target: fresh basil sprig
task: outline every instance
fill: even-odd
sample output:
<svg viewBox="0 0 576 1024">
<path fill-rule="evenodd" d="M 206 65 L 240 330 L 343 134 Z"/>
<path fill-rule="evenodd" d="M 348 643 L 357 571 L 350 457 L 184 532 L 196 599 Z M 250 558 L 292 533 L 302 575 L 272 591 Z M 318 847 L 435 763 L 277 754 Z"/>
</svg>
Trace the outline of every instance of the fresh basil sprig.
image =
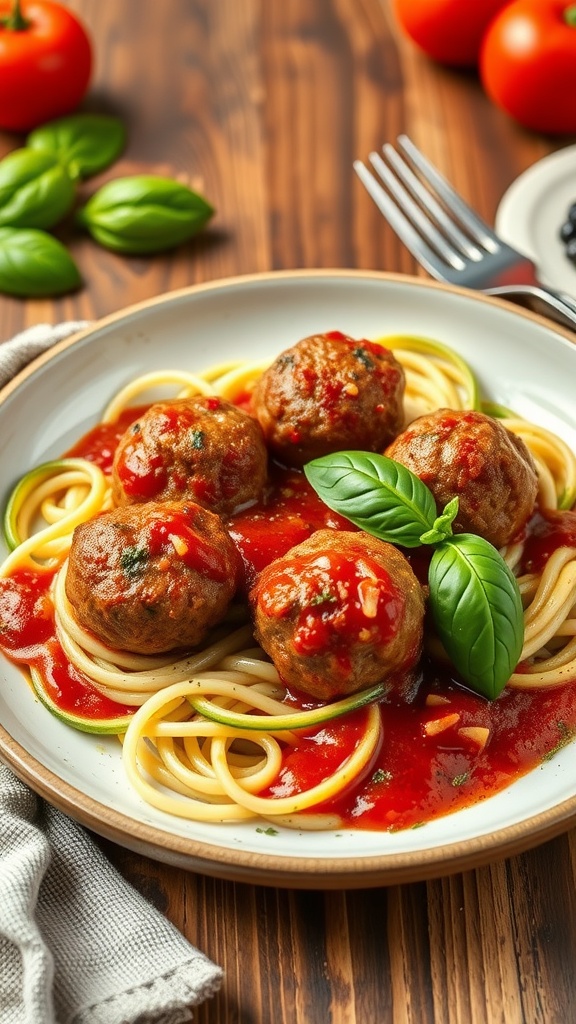
<svg viewBox="0 0 576 1024">
<path fill-rule="evenodd" d="M 356 525 L 380 539 L 407 547 L 420 546 L 422 534 L 433 529 L 436 518 L 436 504 L 430 491 L 420 479 L 401 464 L 384 456 L 364 452 L 344 451 L 311 461 L 303 468 L 307 479 L 328 507 L 344 516 Z"/>
<path fill-rule="evenodd" d="M 54 226 L 70 209 L 75 199 L 75 186 L 66 169 L 53 154 L 21 148 L 10 153 L 0 161 L 0 226 L 23 227 L 44 229 Z"/>
<path fill-rule="evenodd" d="M 78 213 L 77 222 L 88 230 L 94 239 L 104 246 L 120 253 L 145 254 L 172 248 L 189 239 L 203 228 L 214 212 L 213 208 L 199 195 L 175 180 L 153 175 L 138 175 L 113 180 L 101 187 Z"/>
<path fill-rule="evenodd" d="M 126 143 L 126 130 L 122 121 L 116 116 L 86 113 L 59 118 L 44 124 L 34 130 L 27 138 L 26 144 L 31 150 L 50 153 L 65 165 L 71 177 L 75 180 L 87 178 L 102 171 L 113 163 L 120 155 Z"/>
<path fill-rule="evenodd" d="M 429 570 L 429 604 L 437 631 L 450 658 L 465 683 L 490 699 L 495 699 L 505 686 L 520 657 L 524 638 L 524 616 L 518 584 L 496 548 L 480 537 L 470 534 L 452 535 L 452 523 L 457 513 L 458 499 L 453 499 L 438 517 L 433 496 L 424 483 L 407 468 L 384 456 L 360 452 L 340 452 L 314 460 L 304 467 L 305 475 L 324 503 L 362 529 L 388 542 L 411 548 L 423 543 L 435 546 Z"/>
<path fill-rule="evenodd" d="M 21 297 L 38 297 L 58 295 L 74 290 L 81 285 L 81 277 L 74 261 L 67 249 L 53 236 L 43 231 L 33 229 L 1 227 L 0 232 L 0 292 Z"/>
<path fill-rule="evenodd" d="M 497 550 L 483 538 L 472 534 L 460 534 L 444 540 L 435 549 L 429 569 L 430 604 L 436 628 L 442 642 L 460 675 L 473 689 L 492 699 L 497 697 L 515 669 L 521 654 L 524 634 L 522 606 L 516 580 Z"/>
</svg>

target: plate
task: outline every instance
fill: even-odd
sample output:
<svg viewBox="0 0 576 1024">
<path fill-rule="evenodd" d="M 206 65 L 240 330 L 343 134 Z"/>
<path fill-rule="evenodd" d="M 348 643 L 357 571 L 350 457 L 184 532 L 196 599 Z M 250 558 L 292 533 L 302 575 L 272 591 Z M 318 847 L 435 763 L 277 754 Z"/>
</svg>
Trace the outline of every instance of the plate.
<svg viewBox="0 0 576 1024">
<path fill-rule="evenodd" d="M 454 347 L 474 367 L 484 391 L 494 400 L 554 430 L 576 448 L 573 391 L 576 368 L 576 350 L 569 336 L 539 317 L 483 295 L 424 280 L 377 273 L 346 271 L 302 271 L 238 278 L 176 292 L 109 317 L 40 357 L 5 388 L 0 396 L 0 478 L 6 493 L 25 469 L 62 453 L 97 421 L 108 399 L 134 376 L 162 367 L 200 369 L 222 359 L 272 356 L 308 334 L 335 329 L 367 338 L 402 332 L 433 337 Z M 478 865 L 528 847 L 568 828 L 576 819 L 576 783 L 573 748 L 561 750 L 556 757 L 488 801 L 417 828 L 395 833 L 347 831 L 313 833 L 279 830 L 273 836 L 253 823 L 219 825 L 183 821 L 146 806 L 125 782 L 117 739 L 81 734 L 55 719 L 38 703 L 19 671 L 3 659 L 0 667 L 0 755 L 35 791 L 97 833 L 158 860 L 217 877 L 299 888 L 363 887 L 423 879 Z"/>
<path fill-rule="evenodd" d="M 513 182 L 504 195 L 497 210 L 495 225 L 496 232 L 507 242 L 532 259 L 536 264 L 541 282 L 557 290 L 576 297 L 576 266 L 566 258 L 564 246 L 559 237 L 559 230 L 566 219 L 569 206 L 576 200 L 576 144 L 551 154 L 530 167 Z"/>
</svg>

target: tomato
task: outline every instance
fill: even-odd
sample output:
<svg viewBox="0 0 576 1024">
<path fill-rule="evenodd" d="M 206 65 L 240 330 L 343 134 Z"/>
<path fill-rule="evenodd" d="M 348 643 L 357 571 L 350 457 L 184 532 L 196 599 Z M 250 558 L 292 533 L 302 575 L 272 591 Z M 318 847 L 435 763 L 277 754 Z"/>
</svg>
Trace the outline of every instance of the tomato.
<svg viewBox="0 0 576 1024">
<path fill-rule="evenodd" d="M 12 131 L 28 131 L 39 124 L 70 112 L 77 106 L 87 90 L 92 68 L 92 49 L 86 30 L 69 10 L 50 0 L 30 0 L 21 4 L 0 0 L 0 128 Z"/>
<path fill-rule="evenodd" d="M 576 133 L 576 2 L 567 0 L 514 0 L 494 20 L 487 31 L 481 51 L 480 72 L 483 85 L 491 99 L 526 128 L 550 134 Z"/>
<path fill-rule="evenodd" d="M 395 11 L 399 22 L 409 36 L 427 55 L 440 62 L 455 67 L 472 67 L 476 65 L 484 32 L 490 21 L 508 0 L 394 0 Z"/>
</svg>

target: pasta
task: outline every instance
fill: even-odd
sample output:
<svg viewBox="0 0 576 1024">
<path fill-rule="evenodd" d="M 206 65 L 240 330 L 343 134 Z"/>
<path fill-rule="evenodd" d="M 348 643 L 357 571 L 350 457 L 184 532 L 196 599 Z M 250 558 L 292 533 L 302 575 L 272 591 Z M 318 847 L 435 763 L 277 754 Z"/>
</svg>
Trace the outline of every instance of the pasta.
<svg viewBox="0 0 576 1024">
<path fill-rule="evenodd" d="M 46 576 L 54 609 L 56 637 L 68 663 L 104 699 L 118 705 L 127 725 L 121 738 L 126 776 L 143 799 L 164 812 L 200 821 L 225 822 L 264 818 L 284 827 L 334 829 L 342 824 L 337 802 L 369 771 L 387 738 L 386 713 L 374 702 L 341 702 L 355 723 L 338 763 L 294 789 L 279 781 L 288 751 L 297 752 L 313 726 L 315 710 L 290 700 L 274 666 L 255 643 L 243 604 L 232 605 L 225 621 L 213 629 L 203 648 L 185 656 L 132 654 L 111 650 L 78 624 L 65 592 L 67 559 L 75 526 L 112 507 L 110 479 L 93 461 L 73 455 L 47 464 L 26 476 L 12 493 L 6 515 L 6 533 L 11 550 L 0 569 L 5 581 L 23 572 Z M 554 549 L 542 567 L 523 572 L 525 542 L 510 544 L 502 553 L 517 576 L 524 606 L 525 636 L 520 665 L 507 684 L 510 690 L 535 691 L 556 688 L 576 680 L 576 531 Z M 459 356 L 429 339 L 389 338 L 379 340 L 394 351 L 406 374 L 405 421 L 436 408 L 478 408 L 481 402 L 474 376 Z M 113 425 L 134 406 L 148 404 L 157 395 L 171 391 L 178 397 L 215 394 L 235 403 L 247 399 L 266 364 L 240 362 L 211 367 L 199 374 L 168 369 L 133 380 L 105 407 L 101 422 Z M 576 458 L 565 443 L 549 431 L 511 415 L 504 415 L 501 423 L 524 440 L 535 461 L 539 484 L 539 510 L 557 513 L 570 508 L 576 495 Z M 488 728 L 463 725 L 462 736 L 485 747 Z M 42 688 L 41 669 L 32 664 L 32 679 L 39 693 Z M 331 722 L 341 713 L 335 704 Z"/>
</svg>

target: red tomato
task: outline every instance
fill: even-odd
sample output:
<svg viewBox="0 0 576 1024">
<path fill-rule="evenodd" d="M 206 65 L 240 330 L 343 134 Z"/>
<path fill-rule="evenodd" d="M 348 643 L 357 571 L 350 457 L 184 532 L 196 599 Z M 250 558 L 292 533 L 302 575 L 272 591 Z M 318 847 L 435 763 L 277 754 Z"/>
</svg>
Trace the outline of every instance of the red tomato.
<svg viewBox="0 0 576 1024">
<path fill-rule="evenodd" d="M 20 5 L 0 0 L 0 128 L 13 131 L 28 131 L 39 124 L 70 112 L 76 107 L 86 92 L 90 78 L 92 63 L 91 45 L 87 33 L 76 17 L 68 10 L 50 0 L 31 0 Z M 10 26 L 9 18 L 13 12 L 19 13 L 24 21 L 24 27 L 16 29 Z"/>
<path fill-rule="evenodd" d="M 524 126 L 533 130 L 551 134 L 576 133 L 576 2 L 567 0 L 514 0 L 492 22 L 486 34 L 481 51 L 480 72 L 485 90 L 493 101 Z"/>
<path fill-rule="evenodd" d="M 491 19 L 510 0 L 393 0 L 398 20 L 406 32 L 427 55 L 440 62 L 454 67 L 474 67 L 477 62 L 483 35 Z"/>
</svg>

